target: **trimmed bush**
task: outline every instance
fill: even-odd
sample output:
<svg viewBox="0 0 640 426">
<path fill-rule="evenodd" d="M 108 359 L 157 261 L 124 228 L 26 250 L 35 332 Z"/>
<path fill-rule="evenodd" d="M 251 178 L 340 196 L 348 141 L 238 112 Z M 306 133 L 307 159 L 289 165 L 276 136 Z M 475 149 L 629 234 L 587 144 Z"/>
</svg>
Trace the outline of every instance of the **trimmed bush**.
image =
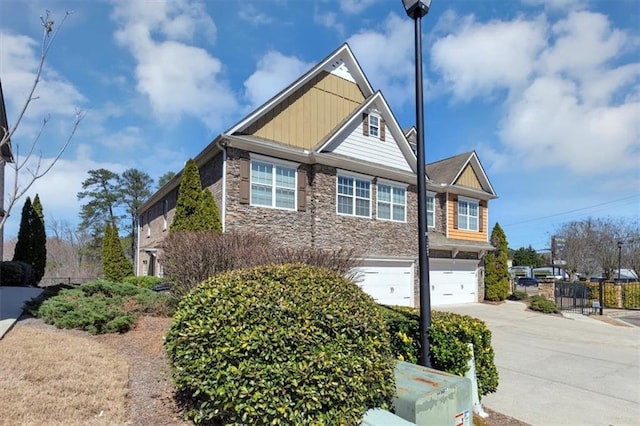
<svg viewBox="0 0 640 426">
<path fill-rule="evenodd" d="M 276 424 L 296 425 L 313 424 L 322 425 L 357 424 L 367 409 L 375 407 L 388 408 L 395 391 L 392 355 L 384 320 L 372 299 L 357 286 L 335 272 L 316 267 L 286 264 L 264 266 L 218 274 L 204 282 L 181 300 L 165 342 L 174 381 L 184 404 L 186 416 L 198 423 L 259 425 Z"/>
<path fill-rule="evenodd" d="M 603 295 L 603 303 L 605 308 L 618 308 L 618 301 L 616 285 L 611 282 L 604 282 L 603 285 L 604 290 Z M 600 293 L 600 284 L 597 282 L 586 282 L 589 289 L 588 296 L 589 300 L 594 301 L 599 301 Z"/>
<path fill-rule="evenodd" d="M 131 284 L 142 288 L 151 289 L 153 286 L 164 282 L 163 278 L 152 276 L 128 276 L 123 279 L 123 283 Z"/>
<path fill-rule="evenodd" d="M 483 321 L 475 318 L 446 312 L 432 311 L 432 322 L 429 331 L 432 366 L 439 370 L 462 376 L 468 371 L 467 362 L 471 355 L 468 343 L 474 344 L 476 374 L 478 378 L 478 393 L 483 396 L 496 391 L 499 379 L 497 369 L 494 362 L 494 353 L 491 343 L 491 332 Z M 414 362 L 418 359 L 420 348 L 419 323 L 419 312 L 413 308 L 381 306 L 391 338 L 391 348 L 398 359 Z"/>
<path fill-rule="evenodd" d="M 636 309 L 640 308 L 640 283 L 636 282 L 637 283 L 628 283 L 622 285 L 622 295 L 623 307 L 626 309 Z"/>
<path fill-rule="evenodd" d="M 31 264 L 21 261 L 5 261 L 0 263 L 0 285 L 7 286 L 19 286 L 23 287 L 28 286 L 36 286 L 38 281 L 36 272 L 34 268 Z"/>
<path fill-rule="evenodd" d="M 545 313 L 558 313 L 559 311 L 555 303 L 541 296 L 536 295 L 531 297 L 529 304 L 529 309 Z"/>
<path fill-rule="evenodd" d="M 84 284 L 76 288 L 60 290 L 58 294 L 43 301 L 39 304 L 28 304 L 30 313 L 48 323 L 60 328 L 69 328 L 85 330 L 92 334 L 99 334 L 128 331 L 132 327 L 139 314 L 144 314 L 167 315 L 167 297 L 147 289 L 140 288 L 130 284 L 116 283 L 105 281 L 97 281 Z"/>
<path fill-rule="evenodd" d="M 530 297 L 529 296 L 526 292 L 522 291 L 514 291 L 508 298 L 509 300 L 520 301 L 526 300 Z"/>
</svg>

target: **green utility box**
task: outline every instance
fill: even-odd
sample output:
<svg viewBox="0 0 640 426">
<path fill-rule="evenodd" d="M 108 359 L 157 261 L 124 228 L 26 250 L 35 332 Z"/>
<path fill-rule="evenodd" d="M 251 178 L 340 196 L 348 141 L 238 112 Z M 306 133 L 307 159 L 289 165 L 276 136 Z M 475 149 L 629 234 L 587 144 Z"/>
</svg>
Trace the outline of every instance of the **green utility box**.
<svg viewBox="0 0 640 426">
<path fill-rule="evenodd" d="M 419 426 L 426 425 L 441 425 L 472 426 L 473 420 L 472 383 L 470 379 L 453 375 L 440 371 L 404 362 L 398 362 L 395 369 L 395 377 L 397 394 L 393 402 L 393 410 L 396 415 Z"/>
</svg>

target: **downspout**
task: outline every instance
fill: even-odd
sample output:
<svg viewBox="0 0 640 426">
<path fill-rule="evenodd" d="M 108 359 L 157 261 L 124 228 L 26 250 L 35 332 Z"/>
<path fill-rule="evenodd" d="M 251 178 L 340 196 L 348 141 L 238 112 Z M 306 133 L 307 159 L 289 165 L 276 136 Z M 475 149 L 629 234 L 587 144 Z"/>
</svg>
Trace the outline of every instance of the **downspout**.
<svg viewBox="0 0 640 426">
<path fill-rule="evenodd" d="M 223 140 L 219 143 L 223 151 L 222 179 L 222 193 L 221 212 L 221 216 L 222 232 L 224 233 L 226 229 L 226 197 L 227 193 L 226 189 L 227 175 L 227 150 L 228 144 L 226 140 Z"/>
</svg>

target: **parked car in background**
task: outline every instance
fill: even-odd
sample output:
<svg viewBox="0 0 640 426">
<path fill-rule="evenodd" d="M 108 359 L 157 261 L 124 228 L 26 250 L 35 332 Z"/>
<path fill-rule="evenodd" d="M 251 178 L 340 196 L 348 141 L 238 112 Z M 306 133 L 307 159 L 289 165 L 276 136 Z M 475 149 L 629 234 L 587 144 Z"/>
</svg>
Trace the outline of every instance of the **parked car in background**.
<svg viewBox="0 0 640 426">
<path fill-rule="evenodd" d="M 534 278 L 526 277 L 522 277 L 518 279 L 517 284 L 519 286 L 538 286 L 538 280 Z"/>
</svg>

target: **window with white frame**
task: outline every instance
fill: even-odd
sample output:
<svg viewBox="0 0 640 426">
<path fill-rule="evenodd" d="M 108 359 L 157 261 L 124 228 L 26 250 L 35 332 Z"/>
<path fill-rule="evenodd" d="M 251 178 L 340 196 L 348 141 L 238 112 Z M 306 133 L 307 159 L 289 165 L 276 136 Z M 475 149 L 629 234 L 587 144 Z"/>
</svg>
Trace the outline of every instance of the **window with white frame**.
<svg viewBox="0 0 640 426">
<path fill-rule="evenodd" d="M 477 200 L 468 199 L 464 198 L 458 198 L 458 228 L 465 230 L 478 231 L 479 217 L 479 204 Z"/>
<path fill-rule="evenodd" d="M 371 217 L 371 178 L 360 177 L 349 175 L 341 175 L 340 173 L 337 177 L 337 214 L 350 215 L 364 217 Z"/>
<path fill-rule="evenodd" d="M 250 179 L 251 187 L 251 205 L 277 208 L 281 209 L 294 210 L 296 206 L 296 167 L 275 162 L 268 162 L 264 160 L 252 158 Z"/>
<path fill-rule="evenodd" d="M 432 228 L 435 227 L 435 195 L 433 194 L 429 194 L 428 192 L 427 197 L 427 203 L 426 207 L 427 213 L 427 226 Z"/>
<path fill-rule="evenodd" d="M 369 123 L 369 135 L 371 136 L 378 137 L 380 132 L 380 121 L 379 117 L 373 114 L 368 115 Z"/>
<path fill-rule="evenodd" d="M 379 182 L 377 186 L 377 216 L 379 219 L 404 222 L 406 221 L 406 187 L 400 186 L 385 182 Z"/>
</svg>

